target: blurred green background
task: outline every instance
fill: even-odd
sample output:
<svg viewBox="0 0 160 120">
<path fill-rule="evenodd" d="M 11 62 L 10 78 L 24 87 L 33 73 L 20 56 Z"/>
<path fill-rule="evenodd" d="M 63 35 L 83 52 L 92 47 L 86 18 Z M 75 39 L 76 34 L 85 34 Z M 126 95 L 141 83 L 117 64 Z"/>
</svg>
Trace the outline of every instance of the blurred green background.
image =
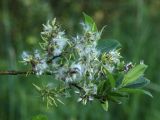
<svg viewBox="0 0 160 120">
<path fill-rule="evenodd" d="M 40 35 L 40 31 L 42 31 L 42 24 L 51 19 L 56 17 L 66 31 L 66 33 L 75 36 L 78 31 L 80 31 L 80 23 L 83 18 L 82 12 L 86 12 L 88 15 L 92 16 L 100 29 L 105 25 L 108 25 L 103 34 L 103 38 L 108 38 L 117 39 L 122 45 L 122 49 L 121 51 L 127 62 L 128 61 L 138 62 L 143 59 L 145 64 L 149 65 L 146 75 L 151 81 L 151 84 L 146 88 L 153 93 L 154 98 L 152 99 L 144 95 L 137 95 L 131 96 L 129 100 L 124 100 L 123 105 L 111 104 L 109 108 L 109 112 L 105 112 L 98 103 L 89 104 L 84 106 L 79 103 L 77 103 L 75 99 L 70 98 L 66 100 L 62 100 L 67 104 L 52 108 L 47 110 L 46 107 L 42 102 L 35 89 L 33 88 L 32 83 L 42 84 L 47 84 L 47 81 L 53 81 L 53 77 L 42 77 L 28 76 L 30 77 L 22 76 L 0 76 L 0 120 L 31 120 L 33 116 L 40 115 L 46 115 L 49 120 L 160 120 L 160 45 L 160 0 L 0 0 L 0 70 L 12 70 L 14 69 L 21 70 L 28 69 L 19 62 L 21 60 L 20 56 L 23 50 L 33 51 L 35 48 L 39 48 L 38 42 L 41 41 Z"/>
</svg>

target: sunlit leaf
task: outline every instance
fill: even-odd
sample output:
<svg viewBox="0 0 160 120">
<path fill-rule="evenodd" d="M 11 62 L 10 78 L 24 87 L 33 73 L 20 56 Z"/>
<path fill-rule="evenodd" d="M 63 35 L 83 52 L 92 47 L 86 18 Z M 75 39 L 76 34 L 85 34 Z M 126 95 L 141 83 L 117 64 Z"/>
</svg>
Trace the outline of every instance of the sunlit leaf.
<svg viewBox="0 0 160 120">
<path fill-rule="evenodd" d="M 104 110 L 107 111 L 108 111 L 108 101 L 106 100 L 105 102 L 101 104 Z"/>
<path fill-rule="evenodd" d="M 35 90 L 41 91 L 41 88 L 33 83 L 32 82 L 33 86 L 37 89 Z"/>
<path fill-rule="evenodd" d="M 147 67 L 147 65 L 141 64 L 138 65 L 133 68 L 125 75 L 123 80 L 122 81 L 122 86 L 126 86 L 126 85 L 131 83 L 135 81 L 144 74 L 145 71 Z"/>
<path fill-rule="evenodd" d="M 85 24 L 89 25 L 91 29 L 93 32 L 97 32 L 98 30 L 95 23 L 93 19 L 85 13 L 83 13 L 85 21 Z"/>
<path fill-rule="evenodd" d="M 125 86 L 125 88 L 138 88 L 143 87 L 149 84 L 150 83 L 150 79 L 149 81 L 148 79 L 144 77 L 141 77 L 139 78 L 134 82 Z"/>
</svg>

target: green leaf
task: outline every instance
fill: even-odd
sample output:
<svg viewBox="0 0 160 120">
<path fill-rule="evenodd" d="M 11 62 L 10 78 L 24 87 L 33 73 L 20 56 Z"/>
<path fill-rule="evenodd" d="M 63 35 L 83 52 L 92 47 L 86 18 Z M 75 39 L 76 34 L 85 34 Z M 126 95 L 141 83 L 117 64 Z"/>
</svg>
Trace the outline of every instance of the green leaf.
<svg viewBox="0 0 160 120">
<path fill-rule="evenodd" d="M 111 92 L 109 96 L 120 97 L 124 97 L 128 98 L 128 95 L 123 93 L 115 92 Z"/>
<path fill-rule="evenodd" d="M 140 88 L 145 86 L 149 84 L 150 83 L 150 79 L 149 81 L 148 79 L 144 77 L 141 77 L 139 78 L 134 82 L 125 86 L 125 88 Z"/>
<path fill-rule="evenodd" d="M 122 86 L 125 86 L 135 81 L 144 74 L 145 71 L 147 67 L 147 65 L 141 64 L 138 65 L 133 68 L 125 75 L 123 80 L 122 81 Z"/>
<path fill-rule="evenodd" d="M 151 97 L 153 97 L 151 93 L 148 91 L 140 89 L 126 88 L 122 88 L 117 91 L 121 92 L 132 93 L 141 94 L 145 94 Z"/>
<path fill-rule="evenodd" d="M 116 82 L 115 84 L 115 80 L 111 73 L 104 67 L 104 71 L 108 78 L 111 86 L 113 88 L 115 88 Z"/>
<path fill-rule="evenodd" d="M 38 86 L 33 83 L 32 83 L 34 87 L 35 87 L 37 91 L 41 91 L 42 89 Z"/>
<path fill-rule="evenodd" d="M 98 41 L 97 49 L 101 51 L 102 52 L 109 52 L 111 50 L 116 49 L 121 47 L 121 45 L 117 40 L 111 39 L 102 39 Z"/>
<path fill-rule="evenodd" d="M 101 80 L 101 82 L 99 82 L 98 87 L 97 93 L 98 95 L 107 96 L 107 95 L 111 90 L 112 89 L 110 84 L 109 81 L 110 80 Z"/>
<path fill-rule="evenodd" d="M 99 82 L 98 87 L 98 91 L 97 89 L 98 94 L 102 94 L 104 92 L 102 91 L 106 91 L 105 90 L 106 85 L 105 87 L 106 80 L 101 80 L 101 82 Z"/>
<path fill-rule="evenodd" d="M 120 104 L 122 103 L 119 99 L 118 97 L 111 96 L 107 99 L 115 103 Z"/>
<path fill-rule="evenodd" d="M 43 115 L 38 115 L 36 116 L 35 116 L 31 119 L 34 120 L 48 120 L 47 116 Z"/>
<path fill-rule="evenodd" d="M 104 110 L 107 111 L 108 111 L 108 101 L 106 100 L 105 102 L 101 104 Z"/>
<path fill-rule="evenodd" d="M 122 98 L 128 98 L 130 96 L 128 94 L 120 92 L 113 92 L 109 93 L 109 95 L 107 96 L 107 100 L 109 100 L 116 103 L 120 104 L 123 103 L 119 100 Z"/>
<path fill-rule="evenodd" d="M 85 24 L 89 25 L 91 29 L 91 31 L 95 32 L 99 31 L 98 30 L 95 23 L 93 19 L 85 13 L 83 12 L 84 17 L 85 21 Z"/>
</svg>

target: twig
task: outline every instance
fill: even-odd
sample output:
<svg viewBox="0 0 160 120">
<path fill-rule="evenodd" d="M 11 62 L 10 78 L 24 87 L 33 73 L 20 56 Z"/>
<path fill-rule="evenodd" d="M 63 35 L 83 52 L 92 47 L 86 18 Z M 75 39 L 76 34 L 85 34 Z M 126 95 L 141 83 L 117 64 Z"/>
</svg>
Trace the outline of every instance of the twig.
<svg viewBox="0 0 160 120">
<path fill-rule="evenodd" d="M 0 71 L 0 75 L 25 75 L 30 74 L 34 75 L 37 74 L 33 71 L 18 71 L 14 70 L 11 70 L 7 71 Z M 52 73 L 48 72 L 45 73 L 41 75 L 52 75 Z"/>
<path fill-rule="evenodd" d="M 18 71 L 14 70 L 11 70 L 7 71 L 0 71 L 0 75 L 35 75 L 37 74 L 33 71 Z M 77 89 L 82 90 L 83 90 L 83 88 L 79 86 L 75 83 L 71 83 L 68 85 L 70 85 L 77 88 Z M 46 72 L 41 75 L 52 75 L 52 73 L 50 72 Z"/>
<path fill-rule="evenodd" d="M 84 89 L 76 84 L 77 83 L 69 83 L 69 85 L 74 87 L 82 91 L 84 91 Z"/>
<path fill-rule="evenodd" d="M 54 56 L 46 62 L 48 63 L 52 63 L 52 59 L 53 60 L 57 58 L 62 56 L 62 54 L 59 55 L 55 56 Z"/>
</svg>

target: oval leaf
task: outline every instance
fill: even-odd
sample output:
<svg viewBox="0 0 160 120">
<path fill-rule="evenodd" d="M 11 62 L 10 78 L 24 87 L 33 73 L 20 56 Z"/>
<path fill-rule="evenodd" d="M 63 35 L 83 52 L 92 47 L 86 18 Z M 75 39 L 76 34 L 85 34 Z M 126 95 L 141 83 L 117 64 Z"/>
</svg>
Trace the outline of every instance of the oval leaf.
<svg viewBox="0 0 160 120">
<path fill-rule="evenodd" d="M 128 88 L 122 88 L 117 91 L 121 92 L 132 93 L 141 94 L 145 94 L 151 97 L 153 97 L 151 93 L 148 91 L 140 89 L 136 89 Z"/>
<path fill-rule="evenodd" d="M 148 79 L 144 77 L 140 77 L 140 79 L 139 77 L 137 81 L 136 79 L 136 81 L 132 83 L 127 85 L 127 86 L 124 87 L 126 88 L 140 88 L 145 86 L 149 84 L 150 83 L 150 79 L 149 81 Z"/>
<path fill-rule="evenodd" d="M 133 68 L 125 75 L 123 80 L 122 81 L 122 86 L 125 86 L 137 80 L 137 79 L 143 75 L 147 67 L 148 66 L 144 64 L 140 64 L 138 65 Z"/>
</svg>

